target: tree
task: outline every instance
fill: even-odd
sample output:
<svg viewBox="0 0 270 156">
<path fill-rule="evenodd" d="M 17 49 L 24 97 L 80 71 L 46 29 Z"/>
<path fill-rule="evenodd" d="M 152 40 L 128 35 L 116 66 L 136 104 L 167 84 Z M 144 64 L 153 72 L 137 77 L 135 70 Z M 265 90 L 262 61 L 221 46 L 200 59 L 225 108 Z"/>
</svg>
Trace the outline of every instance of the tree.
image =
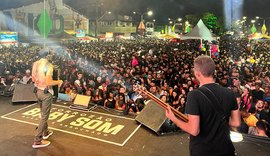
<svg viewBox="0 0 270 156">
<path fill-rule="evenodd" d="M 206 12 L 205 14 L 204 12 L 202 19 L 205 24 L 209 29 L 214 30 L 212 29 L 216 28 L 217 24 L 217 17 L 212 13 Z"/>
<path fill-rule="evenodd" d="M 216 34 L 222 34 L 220 33 L 224 32 L 224 23 L 222 18 L 218 18 L 217 16 L 212 13 L 208 12 L 206 12 L 205 14 L 204 12 L 202 19 L 205 24 L 207 27 L 208 28 L 213 32 Z"/>
</svg>

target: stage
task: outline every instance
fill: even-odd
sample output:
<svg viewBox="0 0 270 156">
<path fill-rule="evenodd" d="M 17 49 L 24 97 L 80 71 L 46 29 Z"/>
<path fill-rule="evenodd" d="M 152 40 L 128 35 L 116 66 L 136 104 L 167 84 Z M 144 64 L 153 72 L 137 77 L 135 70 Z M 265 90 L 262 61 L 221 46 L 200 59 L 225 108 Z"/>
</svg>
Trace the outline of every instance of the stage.
<svg viewBox="0 0 270 156">
<path fill-rule="evenodd" d="M 159 136 L 153 131 L 134 120 L 134 115 L 125 116 L 118 112 L 108 111 L 100 108 L 96 108 L 89 112 L 83 112 L 69 109 L 69 104 L 61 102 L 53 104 L 51 115 L 49 119 L 49 127 L 55 132 L 49 139 L 52 143 L 49 147 L 38 149 L 33 149 L 32 146 L 36 125 L 38 121 L 39 111 L 37 104 L 21 103 L 11 104 L 11 97 L 0 97 L 0 135 L 0 156 L 27 156 L 31 155 L 40 156 L 52 156 L 56 155 L 63 156 L 82 156 L 86 155 L 101 156 L 134 156 L 142 155 L 145 156 L 184 156 L 189 155 L 188 149 L 189 135 L 183 132 L 172 133 Z M 255 155 L 262 156 L 268 156 L 270 152 L 270 140 L 260 140 L 256 138 L 244 136 L 244 140 L 239 143 L 234 143 L 236 150 L 238 156 L 251 156 Z"/>
</svg>

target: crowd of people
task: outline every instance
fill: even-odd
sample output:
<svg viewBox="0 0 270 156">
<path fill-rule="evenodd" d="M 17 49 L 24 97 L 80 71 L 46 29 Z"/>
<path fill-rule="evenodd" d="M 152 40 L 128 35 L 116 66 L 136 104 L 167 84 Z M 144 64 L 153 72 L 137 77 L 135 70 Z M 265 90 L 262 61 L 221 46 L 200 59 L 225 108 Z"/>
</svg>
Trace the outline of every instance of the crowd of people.
<svg viewBox="0 0 270 156">
<path fill-rule="evenodd" d="M 200 47 L 201 42 L 196 40 L 190 40 L 177 43 L 172 43 L 167 41 L 152 39 L 147 39 L 143 41 L 132 41 L 102 42 L 104 41 L 86 43 L 77 42 L 65 43 L 60 46 L 54 46 L 50 47 L 50 62 L 56 66 L 56 70 L 60 70 L 60 79 L 64 81 L 59 90 L 60 93 L 69 94 L 72 101 L 76 94 L 91 96 L 90 102 L 107 108 L 116 109 L 122 111 L 126 114 L 130 112 L 137 114 L 145 107 L 145 101 L 150 99 L 138 89 L 138 85 L 143 86 L 146 90 L 170 105 L 180 112 L 185 113 L 186 102 L 188 92 L 199 87 L 199 83 L 195 78 L 193 72 L 193 60 L 198 56 L 204 54 L 210 55 L 209 51 L 202 50 Z M 270 100 L 270 76 L 269 67 L 270 61 L 268 55 L 270 49 L 270 45 L 268 41 L 259 42 L 255 41 L 250 42 L 246 39 L 236 39 L 223 37 L 216 43 L 205 43 L 206 49 L 210 49 L 211 44 L 219 44 L 219 50 L 218 55 L 213 56 L 216 66 L 215 78 L 217 83 L 232 90 L 237 100 L 243 121 L 241 126 L 238 131 L 255 135 L 264 136 L 269 136 L 267 129 L 270 122 L 269 104 Z M 11 95 L 13 88 L 16 83 L 26 84 L 31 83 L 31 74 L 32 64 L 38 59 L 37 54 L 42 48 L 34 45 L 30 47 L 12 47 L 0 49 L 0 66 L 4 66 L 1 76 L 0 88 L 3 95 Z"/>
</svg>

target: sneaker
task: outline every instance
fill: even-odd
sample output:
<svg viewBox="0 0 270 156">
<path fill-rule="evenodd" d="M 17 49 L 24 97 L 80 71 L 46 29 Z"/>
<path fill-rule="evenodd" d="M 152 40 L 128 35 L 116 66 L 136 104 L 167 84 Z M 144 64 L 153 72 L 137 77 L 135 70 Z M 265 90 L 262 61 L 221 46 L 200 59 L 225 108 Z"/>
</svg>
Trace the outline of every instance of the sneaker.
<svg viewBox="0 0 270 156">
<path fill-rule="evenodd" d="M 45 133 L 43 136 L 43 139 L 46 140 L 53 134 L 53 131 L 48 131 L 46 135 Z"/>
<path fill-rule="evenodd" d="M 39 142 L 34 142 L 32 146 L 32 148 L 40 148 L 49 146 L 51 142 L 46 140 L 43 140 Z"/>
</svg>

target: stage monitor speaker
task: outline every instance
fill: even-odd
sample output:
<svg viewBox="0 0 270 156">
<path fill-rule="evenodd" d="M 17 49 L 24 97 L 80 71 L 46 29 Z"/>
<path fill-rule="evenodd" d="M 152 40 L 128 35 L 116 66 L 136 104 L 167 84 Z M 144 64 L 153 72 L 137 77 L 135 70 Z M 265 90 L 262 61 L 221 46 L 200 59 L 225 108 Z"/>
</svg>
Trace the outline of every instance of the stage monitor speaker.
<svg viewBox="0 0 270 156">
<path fill-rule="evenodd" d="M 84 111 L 88 111 L 90 110 L 89 105 L 91 98 L 91 96 L 89 96 L 77 94 L 73 103 L 74 104 L 71 104 L 69 108 L 73 110 Z"/>
<path fill-rule="evenodd" d="M 38 101 L 36 96 L 34 92 L 34 86 L 35 88 L 34 84 L 16 84 L 14 90 L 12 99 L 12 103 L 19 102 L 36 102 Z"/>
<path fill-rule="evenodd" d="M 87 108 L 89 104 L 91 97 L 92 96 L 89 96 L 77 94 L 74 101 L 73 105 L 81 106 L 82 107 L 86 107 Z"/>
<path fill-rule="evenodd" d="M 139 122 L 152 130 L 158 134 L 160 134 L 160 130 L 162 126 L 166 120 L 167 119 L 166 117 L 164 108 L 163 108 L 159 105 L 153 101 L 151 100 L 150 100 L 146 102 L 146 105 L 141 112 L 141 113 L 136 116 L 135 120 Z"/>
</svg>

